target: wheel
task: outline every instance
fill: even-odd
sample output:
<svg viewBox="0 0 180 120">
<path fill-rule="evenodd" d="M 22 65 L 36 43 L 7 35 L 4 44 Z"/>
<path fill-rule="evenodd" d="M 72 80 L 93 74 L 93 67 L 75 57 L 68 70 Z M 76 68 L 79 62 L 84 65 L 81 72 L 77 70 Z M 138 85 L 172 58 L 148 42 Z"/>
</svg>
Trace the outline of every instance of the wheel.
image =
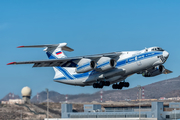
<svg viewBox="0 0 180 120">
<path fill-rule="evenodd" d="M 124 86 L 124 82 L 120 82 L 119 85 L 119 89 L 122 89 Z"/>
<path fill-rule="evenodd" d="M 114 89 L 118 89 L 118 84 L 113 84 L 112 87 Z"/>
<path fill-rule="evenodd" d="M 101 81 L 99 84 L 99 88 L 103 88 L 104 84 L 104 81 Z"/>
<path fill-rule="evenodd" d="M 110 82 L 108 81 L 106 81 L 108 87 L 110 84 Z"/>
<path fill-rule="evenodd" d="M 118 89 L 122 89 L 124 85 L 124 82 L 120 82 L 118 86 Z"/>
<path fill-rule="evenodd" d="M 93 86 L 93 88 L 97 88 L 97 83 L 94 83 Z"/>
<path fill-rule="evenodd" d="M 100 84 L 105 85 L 106 82 L 104 81 L 100 81 Z"/>
<path fill-rule="evenodd" d="M 124 87 L 129 87 L 129 82 L 125 82 L 124 85 Z"/>
<path fill-rule="evenodd" d="M 118 89 L 122 89 L 124 87 L 122 85 L 118 85 Z"/>
</svg>

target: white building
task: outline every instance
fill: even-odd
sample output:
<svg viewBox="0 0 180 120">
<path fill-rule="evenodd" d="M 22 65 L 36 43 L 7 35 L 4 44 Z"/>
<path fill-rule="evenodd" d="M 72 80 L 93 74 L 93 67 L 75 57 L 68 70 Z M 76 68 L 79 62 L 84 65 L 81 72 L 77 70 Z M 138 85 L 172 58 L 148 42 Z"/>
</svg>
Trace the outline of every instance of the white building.
<svg viewBox="0 0 180 120">
<path fill-rule="evenodd" d="M 20 99 L 9 99 L 9 101 L 1 101 L 1 104 L 13 104 L 17 103 L 20 104 L 24 104 L 24 100 Z"/>
</svg>

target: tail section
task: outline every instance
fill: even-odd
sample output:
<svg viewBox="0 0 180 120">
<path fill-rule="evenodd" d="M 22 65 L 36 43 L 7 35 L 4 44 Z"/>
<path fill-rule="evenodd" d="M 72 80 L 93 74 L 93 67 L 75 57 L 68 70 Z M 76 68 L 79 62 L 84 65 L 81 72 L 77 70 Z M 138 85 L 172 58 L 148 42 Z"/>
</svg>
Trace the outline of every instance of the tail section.
<svg viewBox="0 0 180 120">
<path fill-rule="evenodd" d="M 45 48 L 44 50 L 46 53 L 49 59 L 52 59 L 65 58 L 66 56 L 63 51 L 63 50 L 71 52 L 71 51 L 75 51 L 71 48 L 66 46 L 68 44 L 66 43 L 61 43 L 57 44 L 44 45 L 40 45 L 24 46 L 20 46 L 17 48 L 39 48 L 43 47 Z M 55 75 L 54 79 L 65 80 L 71 80 L 76 78 L 72 75 L 72 73 L 76 73 L 75 70 L 75 68 L 70 68 L 62 67 L 56 66 L 58 67 L 53 67 L 54 71 L 55 71 Z"/>
<path fill-rule="evenodd" d="M 64 53 L 62 49 L 66 47 L 67 49 L 67 43 L 61 43 L 57 46 L 52 46 L 52 47 L 50 46 L 45 48 L 44 50 L 46 53 L 49 59 L 54 59 L 63 58 L 67 57 Z M 70 80 L 74 79 L 73 75 L 71 73 L 75 72 L 75 69 L 73 68 L 68 68 L 57 66 L 58 67 L 53 67 L 53 68 L 55 72 L 54 80 Z"/>
<path fill-rule="evenodd" d="M 75 68 L 63 67 L 56 66 L 58 67 L 53 67 L 53 68 L 55 72 L 54 80 L 71 80 L 75 79 L 75 76 L 73 75 L 75 72 Z"/>
<path fill-rule="evenodd" d="M 66 47 L 67 43 L 58 43 L 60 44 L 55 44 L 43 45 L 39 45 L 25 46 L 20 46 L 17 48 L 39 48 L 44 47 L 45 49 L 44 50 L 46 53 L 49 59 L 52 59 L 65 58 L 66 56 L 63 51 L 63 50 L 71 52 L 71 51 L 75 51 L 73 49 L 67 46 Z"/>
<path fill-rule="evenodd" d="M 61 58 L 65 58 L 66 56 L 62 50 L 62 46 L 63 47 L 67 45 L 64 43 L 60 43 L 58 46 L 48 47 L 47 46 L 44 50 L 46 53 L 49 59 L 56 59 Z"/>
</svg>

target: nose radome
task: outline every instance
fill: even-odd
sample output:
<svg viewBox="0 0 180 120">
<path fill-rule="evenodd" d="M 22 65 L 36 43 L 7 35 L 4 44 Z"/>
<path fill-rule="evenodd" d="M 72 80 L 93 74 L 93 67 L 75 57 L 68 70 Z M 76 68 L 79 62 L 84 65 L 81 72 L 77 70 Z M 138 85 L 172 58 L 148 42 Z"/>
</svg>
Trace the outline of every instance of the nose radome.
<svg viewBox="0 0 180 120">
<path fill-rule="evenodd" d="M 164 57 L 168 57 L 169 55 L 170 54 L 166 51 L 164 51 L 163 54 Z"/>
</svg>

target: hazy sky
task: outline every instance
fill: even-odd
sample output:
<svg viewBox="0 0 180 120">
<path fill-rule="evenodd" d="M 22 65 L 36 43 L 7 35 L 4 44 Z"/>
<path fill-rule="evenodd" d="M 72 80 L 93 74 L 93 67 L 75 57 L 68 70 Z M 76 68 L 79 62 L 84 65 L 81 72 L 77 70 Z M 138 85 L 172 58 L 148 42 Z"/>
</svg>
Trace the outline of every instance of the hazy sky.
<svg viewBox="0 0 180 120">
<path fill-rule="evenodd" d="M 159 46 L 168 51 L 170 54 L 169 58 L 165 64 L 165 67 L 173 71 L 173 73 L 168 75 L 161 75 L 151 78 L 145 78 L 140 75 L 134 75 L 126 79 L 126 81 L 130 82 L 130 87 L 134 87 L 138 85 L 145 85 L 165 79 L 179 76 L 180 60 L 180 6 L 180 1 L 174 0 L 173 1 L 167 0 L 97 0 L 52 0 L 6 0 L 0 0 L 0 41 L 1 45 L 0 49 L 1 57 L 0 67 L 1 71 L 0 76 L 0 99 L 10 92 L 14 92 L 16 94 L 21 95 L 21 89 L 25 86 L 29 86 L 32 90 L 33 96 L 47 88 L 58 92 L 64 94 L 91 93 L 99 91 L 99 89 L 93 89 L 93 86 L 87 87 L 72 86 L 59 83 L 53 82 L 54 73 L 53 69 L 49 67 L 39 68 L 32 68 L 32 65 L 18 65 L 6 66 L 7 63 L 15 61 L 23 61 L 48 59 L 42 48 L 29 49 L 29 48 L 24 49 L 16 48 L 17 46 L 22 45 L 54 44 L 65 42 L 76 51 L 72 52 L 65 52 L 69 56 L 75 56 L 86 55 L 110 52 L 121 51 L 141 50 L 146 47 Z M 103 90 L 112 90 L 111 86 L 109 87 L 104 87 Z"/>
</svg>

